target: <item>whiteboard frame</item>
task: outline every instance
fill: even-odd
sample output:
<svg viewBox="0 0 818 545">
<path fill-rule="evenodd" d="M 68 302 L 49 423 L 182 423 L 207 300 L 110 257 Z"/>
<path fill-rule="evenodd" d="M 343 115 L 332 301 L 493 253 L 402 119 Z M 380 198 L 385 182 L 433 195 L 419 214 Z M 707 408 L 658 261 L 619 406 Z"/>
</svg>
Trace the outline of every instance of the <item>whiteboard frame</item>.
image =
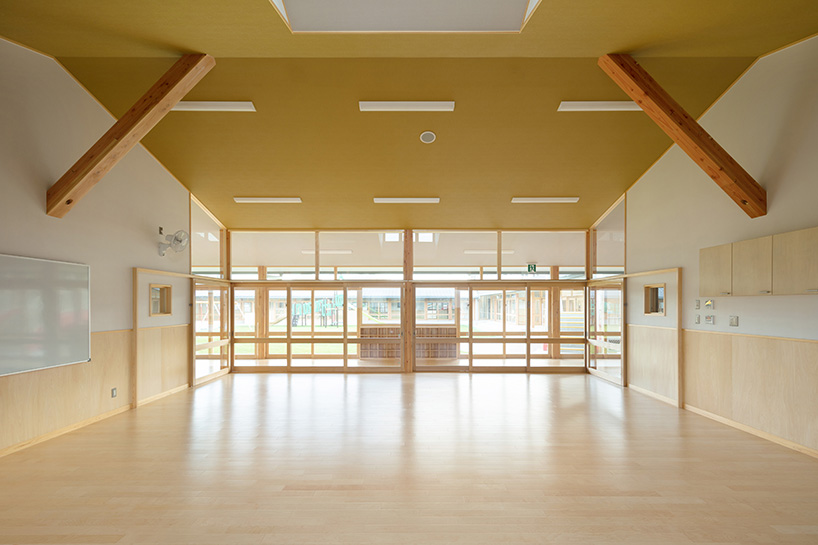
<svg viewBox="0 0 818 545">
<path fill-rule="evenodd" d="M 0 253 L 0 257 L 9 257 L 27 260 L 39 261 L 85 267 L 88 271 L 88 336 L 89 358 L 86 360 L 81 360 L 57 364 L 11 372 L 4 373 L 0 370 L 0 378 L 10 376 L 56 368 L 83 363 L 89 363 L 92 361 L 91 352 L 91 269 L 90 265 L 81 263 L 24 256 Z"/>
</svg>

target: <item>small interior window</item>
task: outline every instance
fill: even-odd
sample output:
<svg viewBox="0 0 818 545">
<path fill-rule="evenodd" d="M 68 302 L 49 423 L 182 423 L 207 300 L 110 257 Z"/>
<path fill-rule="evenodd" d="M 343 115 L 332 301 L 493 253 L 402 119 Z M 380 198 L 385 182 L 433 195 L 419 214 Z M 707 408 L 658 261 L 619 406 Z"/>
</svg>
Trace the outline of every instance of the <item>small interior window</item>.
<svg viewBox="0 0 818 545">
<path fill-rule="evenodd" d="M 149 316 L 171 315 L 171 291 L 172 287 L 170 285 L 150 284 Z"/>
<path fill-rule="evenodd" d="M 644 313 L 647 315 L 665 315 L 665 294 L 666 284 L 652 284 L 644 286 Z"/>
</svg>

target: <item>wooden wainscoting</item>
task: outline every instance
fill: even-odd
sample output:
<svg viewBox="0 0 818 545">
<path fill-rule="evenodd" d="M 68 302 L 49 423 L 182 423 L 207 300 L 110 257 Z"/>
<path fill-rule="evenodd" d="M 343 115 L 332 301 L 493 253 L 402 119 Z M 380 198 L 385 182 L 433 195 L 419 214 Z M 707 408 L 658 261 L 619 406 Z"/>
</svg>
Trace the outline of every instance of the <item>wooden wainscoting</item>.
<svg viewBox="0 0 818 545">
<path fill-rule="evenodd" d="M 13 452 L 99 420 L 130 408 L 130 367 L 132 344 L 132 330 L 91 333 L 91 362 L 81 363 L 0 377 L 0 456 Z M 117 388 L 117 398 L 111 398 L 111 388 Z"/>
<path fill-rule="evenodd" d="M 678 401 L 678 333 L 675 327 L 660 327 L 628 324 L 627 329 L 627 338 L 628 386 L 636 390 L 671 404 L 676 405 Z"/>
<path fill-rule="evenodd" d="M 813 455 L 818 456 L 818 354 L 818 341 L 684 330 L 683 334 L 685 374 L 685 408 L 712 417 L 750 432 Z"/>
<path fill-rule="evenodd" d="M 190 324 L 150 328 L 140 328 L 138 332 L 137 385 L 138 404 L 144 404 L 188 387 L 188 372 L 191 336 Z"/>
</svg>

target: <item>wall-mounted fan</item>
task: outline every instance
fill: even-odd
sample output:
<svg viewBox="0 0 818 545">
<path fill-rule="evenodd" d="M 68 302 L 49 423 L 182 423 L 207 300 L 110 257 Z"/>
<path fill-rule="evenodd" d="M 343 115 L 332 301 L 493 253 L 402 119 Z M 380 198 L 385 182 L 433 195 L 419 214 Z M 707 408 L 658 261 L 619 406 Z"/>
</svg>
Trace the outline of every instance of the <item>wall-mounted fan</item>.
<svg viewBox="0 0 818 545">
<path fill-rule="evenodd" d="M 171 235 L 165 235 L 162 227 L 159 228 L 160 240 L 164 235 L 164 241 L 159 242 L 159 255 L 164 257 L 168 249 L 171 249 L 176 252 L 184 251 L 190 243 L 190 238 L 188 233 L 184 230 L 180 230 Z"/>
</svg>

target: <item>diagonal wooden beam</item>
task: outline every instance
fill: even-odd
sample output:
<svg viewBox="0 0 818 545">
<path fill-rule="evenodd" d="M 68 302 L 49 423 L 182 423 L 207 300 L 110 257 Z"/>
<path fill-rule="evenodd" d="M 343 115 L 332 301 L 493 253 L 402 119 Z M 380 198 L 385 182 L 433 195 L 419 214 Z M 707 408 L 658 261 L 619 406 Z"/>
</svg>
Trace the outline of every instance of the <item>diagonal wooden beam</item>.
<svg viewBox="0 0 818 545">
<path fill-rule="evenodd" d="M 766 191 L 671 97 L 630 55 L 618 54 L 610 54 L 599 58 L 598 64 L 645 112 L 658 126 L 710 176 L 752 219 L 767 214 L 767 200 Z"/>
<path fill-rule="evenodd" d="M 62 218 L 131 149 L 204 77 L 215 64 L 213 57 L 205 54 L 187 54 L 179 60 L 63 175 L 47 192 L 47 215 Z"/>
</svg>

